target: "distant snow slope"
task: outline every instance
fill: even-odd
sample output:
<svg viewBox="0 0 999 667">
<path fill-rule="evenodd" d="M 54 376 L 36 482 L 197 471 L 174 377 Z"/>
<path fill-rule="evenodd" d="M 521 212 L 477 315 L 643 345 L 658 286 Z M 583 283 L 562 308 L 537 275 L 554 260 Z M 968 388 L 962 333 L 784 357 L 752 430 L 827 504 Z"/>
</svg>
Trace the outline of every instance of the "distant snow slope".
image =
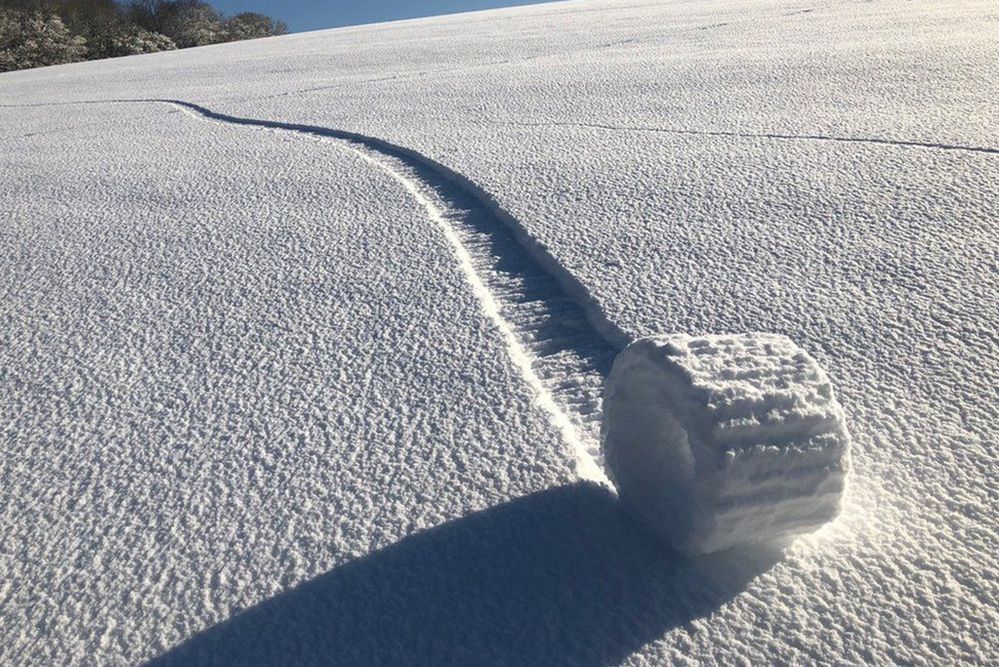
<svg viewBox="0 0 999 667">
<path fill-rule="evenodd" d="M 999 482 L 995 426 L 999 419 L 999 16 L 991 2 L 696 2 L 574 2 L 346 29 L 1 75 L 0 88 L 0 663 L 220 661 L 658 664 L 667 661 L 994 663 L 999 659 Z M 854 439 L 854 473 L 844 513 L 833 525 L 781 552 L 744 550 L 685 562 L 659 550 L 626 521 L 604 489 L 577 481 L 593 448 L 594 388 L 620 340 L 658 332 L 713 333 L 753 330 L 784 333 L 815 356 L 832 376 Z M 143 97 L 193 102 L 229 120 L 181 113 L 164 103 L 66 104 Z M 328 128 L 327 136 L 235 123 L 232 118 Z M 378 155 L 379 140 L 411 152 Z"/>
</svg>

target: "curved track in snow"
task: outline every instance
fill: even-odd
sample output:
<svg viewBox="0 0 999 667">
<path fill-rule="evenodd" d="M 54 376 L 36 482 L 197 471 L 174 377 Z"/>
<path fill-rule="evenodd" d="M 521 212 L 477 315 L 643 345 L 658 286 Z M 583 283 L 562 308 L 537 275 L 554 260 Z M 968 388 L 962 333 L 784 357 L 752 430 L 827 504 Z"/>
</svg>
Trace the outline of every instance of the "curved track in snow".
<svg viewBox="0 0 999 667">
<path fill-rule="evenodd" d="M 146 98 L 78 102 L 88 104 L 115 103 L 155 103 L 171 105 L 196 118 L 336 142 L 393 177 L 422 208 L 450 243 L 463 273 L 487 315 L 503 336 L 510 357 L 534 392 L 535 400 L 571 447 L 578 476 L 612 487 L 603 470 L 599 436 L 603 382 L 617 353 L 631 338 L 608 319 L 588 291 L 485 192 L 461 175 L 419 153 L 373 137 L 325 127 L 239 117 L 216 112 L 194 103 L 175 99 Z"/>
</svg>

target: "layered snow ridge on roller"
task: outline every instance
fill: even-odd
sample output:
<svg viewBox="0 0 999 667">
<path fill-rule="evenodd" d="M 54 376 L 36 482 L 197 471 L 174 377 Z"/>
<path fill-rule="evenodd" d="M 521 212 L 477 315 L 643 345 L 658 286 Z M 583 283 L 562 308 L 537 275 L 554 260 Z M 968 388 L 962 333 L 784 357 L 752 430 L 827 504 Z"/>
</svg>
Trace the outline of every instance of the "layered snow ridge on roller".
<svg viewBox="0 0 999 667">
<path fill-rule="evenodd" d="M 630 344 L 616 360 L 607 385 L 605 399 L 604 446 L 607 465 L 627 508 L 655 533 L 681 551 L 692 554 L 714 552 L 742 544 L 773 540 L 813 530 L 837 515 L 849 465 L 849 441 L 842 410 L 835 399 L 828 377 L 813 359 L 783 335 L 754 333 L 695 337 L 680 335 L 645 338 Z"/>
</svg>

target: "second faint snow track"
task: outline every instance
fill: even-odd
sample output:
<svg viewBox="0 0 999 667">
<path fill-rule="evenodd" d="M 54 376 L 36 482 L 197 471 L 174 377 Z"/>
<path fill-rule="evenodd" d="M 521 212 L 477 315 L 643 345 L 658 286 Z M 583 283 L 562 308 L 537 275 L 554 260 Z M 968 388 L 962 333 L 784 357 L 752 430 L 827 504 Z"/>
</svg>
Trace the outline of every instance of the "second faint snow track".
<svg viewBox="0 0 999 667">
<path fill-rule="evenodd" d="M 510 220 L 459 175 L 418 154 L 375 138 L 327 128 L 237 117 L 214 112 L 193 103 L 177 100 L 116 100 L 120 102 L 159 102 L 169 104 L 197 117 L 232 124 L 296 133 L 343 144 L 397 180 L 427 213 L 449 241 L 465 274 L 483 309 L 503 335 L 510 357 L 534 392 L 537 405 L 544 410 L 572 448 L 578 476 L 609 485 L 603 470 L 599 436 L 603 383 L 618 350 L 627 337 L 606 319 L 580 284 L 562 270 L 558 276 L 551 269 L 553 260 L 536 247 L 530 250 L 523 241 L 523 231 L 511 228 Z"/>
</svg>

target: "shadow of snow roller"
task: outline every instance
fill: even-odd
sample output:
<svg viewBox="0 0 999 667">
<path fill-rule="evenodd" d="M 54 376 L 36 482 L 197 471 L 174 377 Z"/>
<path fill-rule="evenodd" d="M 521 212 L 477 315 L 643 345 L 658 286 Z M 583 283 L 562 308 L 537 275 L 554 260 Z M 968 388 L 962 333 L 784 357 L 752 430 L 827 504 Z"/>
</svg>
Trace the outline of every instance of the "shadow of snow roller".
<svg viewBox="0 0 999 667">
<path fill-rule="evenodd" d="M 753 334 L 699 336 L 674 335 L 637 339 L 618 355 L 606 384 L 602 440 L 606 464 L 625 508 L 656 536 L 689 556 L 714 552 L 746 544 L 776 541 L 815 530 L 838 514 L 849 465 L 849 439 L 842 410 L 835 398 L 828 376 L 810 356 L 783 335 Z"/>
</svg>

